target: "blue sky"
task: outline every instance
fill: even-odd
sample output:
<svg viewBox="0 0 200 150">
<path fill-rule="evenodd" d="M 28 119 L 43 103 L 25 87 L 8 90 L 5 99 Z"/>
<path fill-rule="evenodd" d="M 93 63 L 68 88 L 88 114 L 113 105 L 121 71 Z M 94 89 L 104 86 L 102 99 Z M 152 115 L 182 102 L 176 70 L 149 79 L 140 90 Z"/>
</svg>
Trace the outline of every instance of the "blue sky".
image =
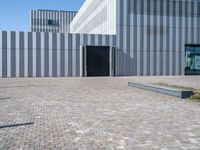
<svg viewBox="0 0 200 150">
<path fill-rule="evenodd" d="M 1 0 L 0 9 L 0 30 L 9 31 L 29 31 L 29 24 L 30 22 L 29 17 L 29 13 L 31 9 L 44 9 L 63 10 L 72 10 L 70 11 L 78 10 L 81 6 L 84 1 L 85 0 Z"/>
</svg>

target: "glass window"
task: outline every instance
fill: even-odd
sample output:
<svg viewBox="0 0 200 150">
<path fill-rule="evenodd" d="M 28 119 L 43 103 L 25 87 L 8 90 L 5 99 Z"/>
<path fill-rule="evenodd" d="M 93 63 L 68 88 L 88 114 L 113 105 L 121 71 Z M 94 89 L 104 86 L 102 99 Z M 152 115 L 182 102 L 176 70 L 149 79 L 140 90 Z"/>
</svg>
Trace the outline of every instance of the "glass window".
<svg viewBox="0 0 200 150">
<path fill-rule="evenodd" d="M 187 45 L 185 49 L 185 71 L 186 75 L 200 75 L 200 45 Z"/>
<path fill-rule="evenodd" d="M 195 69 L 198 73 L 200 70 L 200 47 L 196 47 L 195 50 Z"/>
<path fill-rule="evenodd" d="M 48 20 L 48 25 L 52 26 L 53 24 L 53 20 Z"/>
</svg>

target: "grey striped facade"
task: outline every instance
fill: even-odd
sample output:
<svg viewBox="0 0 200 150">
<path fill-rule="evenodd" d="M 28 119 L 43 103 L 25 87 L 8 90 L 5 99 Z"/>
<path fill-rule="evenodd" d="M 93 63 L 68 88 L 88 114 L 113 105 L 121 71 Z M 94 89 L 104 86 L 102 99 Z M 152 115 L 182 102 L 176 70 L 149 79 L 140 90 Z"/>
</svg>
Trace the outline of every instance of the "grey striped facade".
<svg viewBox="0 0 200 150">
<path fill-rule="evenodd" d="M 70 27 L 74 33 L 46 33 L 53 31 L 41 29 L 36 32 L 0 32 L 0 77 L 15 77 L 70 76 L 80 76 L 80 65 L 80 45 L 99 46 L 111 46 L 116 47 L 115 54 L 115 76 L 145 76 L 178 75 L 185 75 L 185 44 L 200 44 L 200 1 L 192 0 L 103 0 L 101 1 L 87 0 L 73 20 Z M 92 11 L 88 8 L 95 9 L 89 4 L 97 6 L 98 5 L 93 3 L 98 3 L 99 7 L 92 13 L 87 13 Z M 104 22 L 99 24 L 102 18 L 95 18 L 101 15 L 104 11 Z M 31 12 L 40 16 L 38 12 Z M 90 34 L 81 34 L 87 31 Z M 57 17 L 58 19 L 62 20 L 62 18 Z M 93 26 L 88 24 L 95 24 Z M 76 32 L 82 32 L 76 34 Z"/>
<path fill-rule="evenodd" d="M 4 31 L 0 33 L 0 77 L 54 77 L 72 77 L 80 76 L 80 45 L 103 46 L 115 46 L 116 42 L 116 36 L 112 35 L 103 35 L 75 34 L 53 33 L 26 32 L 25 32 L 8 32 Z"/>
<path fill-rule="evenodd" d="M 70 24 L 72 20 L 73 20 L 77 13 L 78 12 L 70 11 L 66 11 L 48 10 L 31 10 L 30 15 L 30 24 L 31 32 L 55 32 L 66 33 L 70 33 Z M 52 25 L 49 24 L 49 21 L 53 22 L 52 23 Z"/>
<path fill-rule="evenodd" d="M 116 71 L 118 75 L 126 76 L 159 75 L 185 75 L 185 44 L 200 44 L 200 14 L 199 16 L 200 8 L 200 2 L 193 0 L 188 1 L 176 0 L 117 0 L 117 46 L 118 50 L 117 56 Z"/>
</svg>

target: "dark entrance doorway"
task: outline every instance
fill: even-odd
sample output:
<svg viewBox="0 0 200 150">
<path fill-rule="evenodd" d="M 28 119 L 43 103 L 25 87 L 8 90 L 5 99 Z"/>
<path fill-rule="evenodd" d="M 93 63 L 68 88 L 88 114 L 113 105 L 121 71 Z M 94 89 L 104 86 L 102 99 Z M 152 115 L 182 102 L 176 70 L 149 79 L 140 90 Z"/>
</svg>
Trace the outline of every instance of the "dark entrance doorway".
<svg viewBox="0 0 200 150">
<path fill-rule="evenodd" d="M 91 77 L 92 76 L 110 76 L 110 47 L 108 46 L 86 46 L 86 62 L 87 76 Z"/>
</svg>

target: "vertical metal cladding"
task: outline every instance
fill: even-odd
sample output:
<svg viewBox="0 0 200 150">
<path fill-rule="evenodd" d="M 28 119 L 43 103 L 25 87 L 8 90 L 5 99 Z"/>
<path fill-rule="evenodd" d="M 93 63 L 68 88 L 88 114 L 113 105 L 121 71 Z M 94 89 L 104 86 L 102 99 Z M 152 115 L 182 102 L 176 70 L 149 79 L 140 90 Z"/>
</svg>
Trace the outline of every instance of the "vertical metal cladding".
<svg viewBox="0 0 200 150">
<path fill-rule="evenodd" d="M 80 45 L 103 46 L 115 46 L 116 42 L 116 35 L 99 35 L 77 34 L 51 33 L 41 32 L 10 32 L 2 31 L 0 34 L 0 77 L 54 77 L 68 77 L 72 76 L 74 77 L 79 76 L 80 72 L 80 64 L 79 60 L 80 50 Z"/>
<path fill-rule="evenodd" d="M 48 10 L 32 10 L 30 13 L 30 27 L 32 32 L 58 32 L 69 33 L 70 31 L 70 24 L 74 17 L 76 16 L 77 12 L 71 11 L 66 11 Z"/>
<path fill-rule="evenodd" d="M 189 1 L 165 0 L 167 1 L 157 0 L 117 0 L 117 48 L 118 46 L 116 57 L 117 66 L 116 71 L 117 75 L 127 75 L 125 76 L 134 75 L 143 76 L 150 75 L 184 75 L 185 61 L 185 44 L 200 44 L 199 37 L 199 31 L 200 33 L 199 24 L 199 11 L 200 7 L 199 2 L 194 0 Z"/>
<path fill-rule="evenodd" d="M 2 76 L 2 32 L 0 32 L 0 67 L 1 65 L 0 70 L 0 79 Z"/>
</svg>

